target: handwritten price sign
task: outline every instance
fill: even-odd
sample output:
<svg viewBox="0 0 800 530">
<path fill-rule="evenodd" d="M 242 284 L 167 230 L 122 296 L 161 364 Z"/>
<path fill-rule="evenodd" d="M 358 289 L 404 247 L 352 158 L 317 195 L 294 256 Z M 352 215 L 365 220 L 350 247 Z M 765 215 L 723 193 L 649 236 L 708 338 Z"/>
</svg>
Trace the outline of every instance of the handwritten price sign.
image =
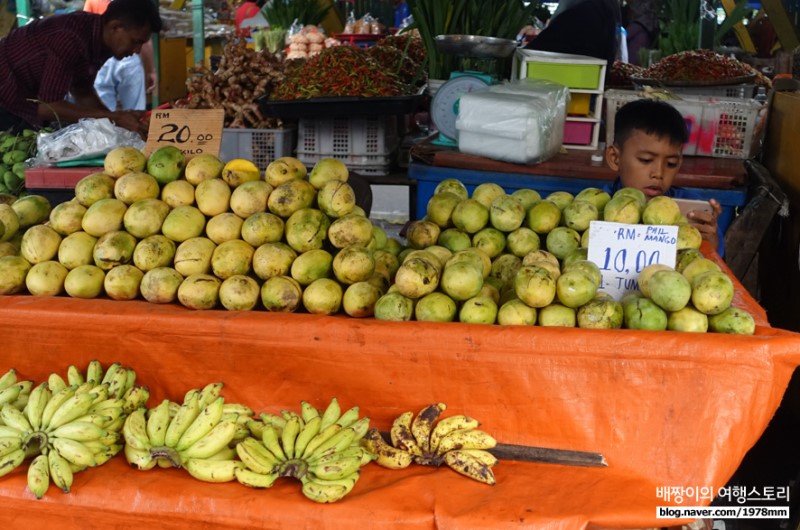
<svg viewBox="0 0 800 530">
<path fill-rule="evenodd" d="M 594 221 L 590 223 L 588 259 L 599 266 L 602 276 L 602 285 L 599 287 L 619 301 L 626 293 L 638 290 L 638 274 L 647 266 L 656 263 L 674 267 L 676 262 L 678 226 L 628 224 L 599 221 Z"/>
<path fill-rule="evenodd" d="M 181 150 L 187 160 L 199 154 L 206 154 L 219 155 L 224 115 L 223 109 L 166 109 L 154 111 L 151 116 L 148 137 L 144 151 L 147 156 L 160 147 L 167 145 L 173 146 Z"/>
</svg>

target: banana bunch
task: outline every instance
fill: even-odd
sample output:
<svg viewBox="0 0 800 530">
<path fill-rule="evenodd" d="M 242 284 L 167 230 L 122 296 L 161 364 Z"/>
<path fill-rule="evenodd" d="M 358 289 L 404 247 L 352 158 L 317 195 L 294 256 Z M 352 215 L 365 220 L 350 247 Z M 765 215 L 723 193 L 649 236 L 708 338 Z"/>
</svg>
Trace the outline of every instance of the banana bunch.
<svg viewBox="0 0 800 530">
<path fill-rule="evenodd" d="M 400 469 L 408 467 L 412 462 L 423 465 L 438 466 L 445 464 L 457 472 L 481 482 L 491 485 L 496 484 L 492 468 L 498 461 L 496 457 L 486 450 L 496 446 L 496 440 L 488 434 L 478 429 L 480 423 L 473 418 L 463 415 L 454 415 L 435 422 L 446 409 L 445 403 L 434 403 L 424 408 L 414 417 L 413 412 L 406 412 L 395 418 L 390 432 L 391 444 L 385 440 L 377 429 L 371 429 L 366 435 L 362 443 L 367 450 L 376 455 L 376 464 L 392 469 Z"/>
<path fill-rule="evenodd" d="M 16 135 L 5 132 L 0 132 L 0 193 L 7 193 L 18 195 L 24 190 L 25 178 L 25 160 L 33 156 L 36 151 L 36 131 L 30 130 L 26 130 Z"/>
<path fill-rule="evenodd" d="M 30 395 L 33 385 L 33 381 L 18 381 L 16 370 L 12 368 L 0 377 L 0 406 L 6 404 L 10 404 L 21 411 L 26 405 Z"/>
<path fill-rule="evenodd" d="M 82 385 L 86 383 L 103 384 L 108 384 L 108 397 L 111 398 L 124 400 L 124 410 L 127 415 L 145 404 L 149 398 L 149 390 L 145 387 L 135 385 L 136 373 L 133 369 L 122 366 L 119 362 L 113 362 L 106 371 L 98 360 L 92 360 L 84 372 L 74 365 L 68 367 L 66 380 L 57 373 L 51 373 L 47 380 L 51 392 L 57 392 L 70 385 Z"/>
<path fill-rule="evenodd" d="M 236 452 L 244 466 L 233 472 L 240 483 L 253 488 L 270 488 L 279 477 L 292 477 L 302 481 L 302 493 L 314 502 L 327 503 L 338 501 L 352 490 L 360 476 L 360 468 L 375 457 L 359 445 L 369 428 L 369 417 L 359 418 L 359 407 L 353 407 L 343 412 L 334 397 L 324 411 L 320 411 L 307 402 L 301 402 L 302 412 L 282 411 L 280 415 L 262 413 L 259 420 L 248 420 L 247 426 L 255 438 L 246 438 L 236 446 Z"/>
<path fill-rule="evenodd" d="M 125 443 L 124 452 L 128 463 L 141 470 L 150 470 L 156 466 L 185 468 L 194 478 L 209 482 L 227 482 L 235 479 L 234 471 L 242 467 L 242 463 L 236 460 L 237 452 L 231 447 L 236 440 L 245 438 L 250 435 L 245 423 L 254 415 L 252 410 L 240 404 L 226 404 L 220 393 L 223 387 L 223 383 L 211 383 L 200 389 L 192 389 L 185 394 L 183 403 L 179 405 L 166 399 L 152 409 L 140 408 L 129 414 L 124 424 L 122 432 Z"/>
</svg>

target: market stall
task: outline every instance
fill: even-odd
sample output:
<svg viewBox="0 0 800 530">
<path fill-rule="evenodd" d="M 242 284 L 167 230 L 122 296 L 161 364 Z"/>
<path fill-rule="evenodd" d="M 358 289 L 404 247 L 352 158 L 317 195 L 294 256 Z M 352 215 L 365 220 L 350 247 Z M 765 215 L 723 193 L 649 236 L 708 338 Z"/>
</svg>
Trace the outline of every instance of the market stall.
<svg viewBox="0 0 800 530">
<path fill-rule="evenodd" d="M 61 364 L 120 361 L 136 369 L 140 381 L 150 387 L 152 401 L 181 395 L 189 388 L 219 379 L 225 383 L 224 396 L 266 412 L 294 407 L 303 399 L 322 404 L 335 395 L 342 403 L 359 404 L 374 426 L 386 430 L 396 414 L 441 399 L 454 411 L 474 415 L 502 443 L 603 453 L 608 467 L 592 468 L 504 460 L 496 467 L 497 485 L 492 488 L 466 479 L 448 470 L 417 466 L 396 472 L 369 465 L 352 494 L 336 505 L 318 506 L 303 498 L 289 480 L 263 492 L 234 484 L 203 484 L 176 470 L 134 471 L 121 458 L 78 475 L 71 494 L 54 493 L 37 502 L 26 488 L 22 467 L 0 482 L 4 520 L 15 524 L 59 522 L 61 526 L 156 524 L 163 528 L 282 526 L 342 527 L 355 522 L 373 527 L 506 527 L 531 525 L 554 528 L 643 527 L 661 524 L 654 507 L 673 503 L 657 496 L 657 487 L 722 487 L 766 426 L 779 403 L 794 368 L 800 363 L 798 335 L 769 327 L 766 316 L 738 283 L 735 305 L 749 309 L 759 325 L 754 336 L 613 330 L 507 327 L 454 324 L 380 322 L 373 319 L 253 312 L 190 311 L 174 305 L 24 296 L 0 297 L 0 320 L 5 331 L 0 363 L 38 381 Z"/>
</svg>

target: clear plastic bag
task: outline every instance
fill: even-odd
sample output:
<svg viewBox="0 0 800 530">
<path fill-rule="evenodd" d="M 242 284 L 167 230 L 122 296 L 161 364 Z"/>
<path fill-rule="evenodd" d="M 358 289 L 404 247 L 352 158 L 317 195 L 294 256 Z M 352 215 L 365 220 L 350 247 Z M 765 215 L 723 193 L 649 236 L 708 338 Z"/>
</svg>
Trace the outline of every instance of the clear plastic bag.
<svg viewBox="0 0 800 530">
<path fill-rule="evenodd" d="M 37 155 L 33 160 L 32 166 L 51 166 L 59 162 L 96 158 L 106 154 L 116 147 L 125 146 L 131 146 L 141 150 L 145 148 L 145 143 L 137 133 L 116 126 L 107 118 L 96 119 L 92 118 L 85 118 L 76 123 L 53 132 L 37 135 Z"/>
</svg>

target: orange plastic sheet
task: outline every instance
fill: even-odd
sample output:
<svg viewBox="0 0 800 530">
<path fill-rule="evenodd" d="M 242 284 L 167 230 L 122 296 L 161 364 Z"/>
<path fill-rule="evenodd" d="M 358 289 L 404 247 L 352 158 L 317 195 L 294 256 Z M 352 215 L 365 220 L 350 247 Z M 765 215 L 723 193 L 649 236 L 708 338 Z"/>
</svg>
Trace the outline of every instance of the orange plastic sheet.
<svg viewBox="0 0 800 530">
<path fill-rule="evenodd" d="M 94 357 L 107 364 L 117 360 L 137 370 L 138 381 L 151 387 L 151 405 L 165 398 L 180 400 L 187 390 L 219 379 L 225 383 L 224 396 L 262 411 L 298 410 L 301 399 L 322 407 L 335 395 L 344 408 L 358 404 L 376 427 L 387 431 L 395 415 L 440 400 L 450 405 L 446 414 L 466 413 L 483 421 L 483 427 L 503 443 L 603 453 L 609 467 L 593 468 L 502 460 L 496 468 L 497 485 L 491 488 L 447 470 L 416 466 L 396 472 L 369 465 L 351 494 L 335 505 L 316 505 L 302 496 L 299 483 L 285 478 L 270 490 L 252 490 L 238 484 L 203 484 L 179 470 L 138 471 L 128 468 L 121 456 L 100 467 L 77 474 L 71 494 L 52 490 L 39 502 L 26 489 L 23 467 L 0 480 L 0 520 L 10 527 L 58 524 L 60 528 L 125 527 L 140 524 L 155 528 L 255 528 L 259 527 L 368 528 L 643 528 L 678 523 L 656 518 L 656 506 L 673 504 L 657 497 L 657 487 L 724 486 L 769 422 L 800 359 L 800 335 L 769 327 L 764 313 L 737 282 L 736 304 L 752 311 L 760 323 L 754 336 L 639 331 L 381 322 L 370 319 L 258 312 L 192 311 L 176 305 L 21 296 L 0 297 L 0 368 L 15 367 L 21 377 L 42 381 L 54 369 L 63 373 L 70 362 L 84 367 Z M 708 504 L 702 499 L 685 505 Z"/>
</svg>

